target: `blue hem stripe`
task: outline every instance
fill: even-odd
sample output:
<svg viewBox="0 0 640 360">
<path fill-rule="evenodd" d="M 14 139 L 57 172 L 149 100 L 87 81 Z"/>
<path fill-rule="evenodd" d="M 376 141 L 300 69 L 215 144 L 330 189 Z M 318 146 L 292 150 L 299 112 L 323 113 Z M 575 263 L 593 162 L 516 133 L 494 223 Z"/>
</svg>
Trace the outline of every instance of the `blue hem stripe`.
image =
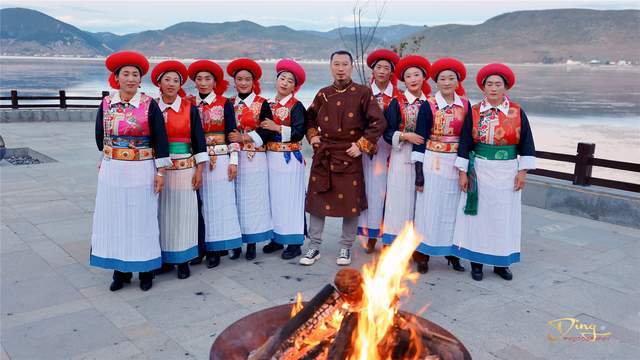
<svg viewBox="0 0 640 360">
<path fill-rule="evenodd" d="M 273 240 L 277 243 L 283 245 L 303 245 L 304 241 L 304 234 L 288 234 L 284 235 L 274 232 L 273 235 L 274 235 Z"/>
<path fill-rule="evenodd" d="M 382 237 L 382 240 L 383 244 L 387 245 L 391 245 L 397 236 L 398 235 L 384 233 Z"/>
<path fill-rule="evenodd" d="M 251 234 L 242 234 L 242 239 L 243 243 L 255 243 L 262 242 L 273 239 L 273 230 L 269 230 L 261 233 Z"/>
<path fill-rule="evenodd" d="M 215 251 L 230 250 L 236 248 L 242 247 L 242 237 L 237 238 L 228 240 L 217 241 L 205 242 L 206 250 L 209 251 Z"/>
<path fill-rule="evenodd" d="M 481 263 L 487 265 L 500 266 L 505 267 L 520 261 L 520 253 L 518 252 L 505 256 L 500 256 L 487 254 L 476 252 L 463 248 L 458 247 L 454 245 L 451 248 L 452 252 L 451 254 L 460 258 L 468 260 L 474 262 Z"/>
<path fill-rule="evenodd" d="M 380 229 L 373 229 L 365 227 L 360 227 L 359 225 L 357 235 L 364 236 L 370 238 L 380 238 Z"/>
<path fill-rule="evenodd" d="M 186 250 L 180 251 L 162 251 L 162 262 L 170 264 L 179 264 L 184 263 L 197 257 L 198 255 L 198 247 L 197 245 L 193 247 Z"/>
<path fill-rule="evenodd" d="M 447 246 L 430 246 L 423 243 L 420 243 L 416 250 L 417 251 L 423 254 L 433 256 L 447 256 L 452 254 L 452 247 L 451 245 Z"/>
<path fill-rule="evenodd" d="M 160 268 L 162 265 L 162 261 L 161 257 L 144 261 L 129 261 L 112 258 L 103 258 L 90 254 L 90 265 L 107 269 L 117 270 L 123 272 L 148 272 Z"/>
</svg>

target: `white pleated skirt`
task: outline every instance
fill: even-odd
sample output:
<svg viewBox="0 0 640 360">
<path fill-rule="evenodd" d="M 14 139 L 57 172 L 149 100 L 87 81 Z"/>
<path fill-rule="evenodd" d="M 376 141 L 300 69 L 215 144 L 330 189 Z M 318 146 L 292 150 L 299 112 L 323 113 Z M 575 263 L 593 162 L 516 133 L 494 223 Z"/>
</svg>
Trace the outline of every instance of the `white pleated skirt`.
<svg viewBox="0 0 640 360">
<path fill-rule="evenodd" d="M 104 158 L 99 172 L 91 244 L 90 264 L 94 266 L 126 272 L 147 272 L 158 268 L 162 265 L 159 237 L 158 214 L 158 195 L 154 193 L 154 180 L 156 170 L 154 160 L 134 161 L 127 161 L 115 160 Z"/>
<path fill-rule="evenodd" d="M 249 160 L 247 151 L 240 151 L 239 156 L 239 162 L 238 175 L 236 181 L 237 204 L 243 243 L 255 243 L 269 240 L 273 238 L 273 227 L 271 215 L 269 195 L 269 189 L 268 166 L 265 152 L 255 152 L 253 158 Z"/>
<path fill-rule="evenodd" d="M 160 194 L 159 220 L 160 230 L 160 243 L 163 263 L 176 264 L 184 263 L 198 256 L 198 216 L 197 193 L 193 190 L 192 183 L 195 168 L 177 170 L 166 170 L 164 187 Z M 180 158 L 172 154 L 172 158 Z"/>
<path fill-rule="evenodd" d="M 361 212 L 359 216 L 358 235 L 368 238 L 381 238 L 383 230 L 383 220 L 387 183 L 388 162 L 391 146 L 380 137 L 377 144 L 377 153 L 371 158 L 365 154 L 362 155 L 366 196 L 368 205 L 368 209 Z"/>
<path fill-rule="evenodd" d="M 412 144 L 406 142 L 402 142 L 399 149 L 392 148 L 390 154 L 384 217 L 384 223 L 383 244 L 391 244 L 395 238 L 408 223 L 413 221 L 414 216 L 416 192 L 415 187 L 415 165 L 411 163 Z"/>
<path fill-rule="evenodd" d="M 292 152 L 289 162 L 286 162 L 284 152 L 274 152 L 268 151 L 267 156 L 269 171 L 269 193 L 271 210 L 271 214 L 273 222 L 273 240 L 279 244 L 288 245 L 302 245 L 304 242 L 304 231 L 305 213 L 304 209 L 305 203 L 305 170 L 304 159 L 301 163 Z"/>
<path fill-rule="evenodd" d="M 507 266 L 520 260 L 521 226 L 521 191 L 514 191 L 514 183 L 518 168 L 517 160 L 486 160 L 476 158 L 475 163 L 478 185 L 478 212 L 476 216 L 465 215 L 463 211 L 466 201 L 466 193 L 462 193 L 458 206 L 453 240 L 452 255 L 478 263 L 497 266 Z"/>
<path fill-rule="evenodd" d="M 426 150 L 423 165 L 424 180 L 424 192 L 417 192 L 415 216 L 415 232 L 423 239 L 416 251 L 431 256 L 444 256 L 451 255 L 456 214 L 461 192 L 458 183 L 458 170 L 454 165 L 457 153 L 439 153 Z"/>
<path fill-rule="evenodd" d="M 236 199 L 235 182 L 228 179 L 229 155 L 217 155 L 216 164 L 214 168 L 210 170 L 209 164 L 205 164 L 205 168 L 203 172 L 203 184 L 201 190 L 202 211 L 205 224 L 205 245 L 207 251 L 220 251 L 233 249 L 242 246 L 242 238 L 238 216 L 238 211 L 236 203 Z"/>
</svg>

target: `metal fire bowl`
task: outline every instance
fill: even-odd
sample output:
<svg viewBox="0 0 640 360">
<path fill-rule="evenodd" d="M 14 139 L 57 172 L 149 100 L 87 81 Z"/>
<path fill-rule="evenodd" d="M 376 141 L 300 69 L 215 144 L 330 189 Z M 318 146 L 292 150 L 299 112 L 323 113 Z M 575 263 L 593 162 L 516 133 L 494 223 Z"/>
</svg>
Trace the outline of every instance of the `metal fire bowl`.
<svg viewBox="0 0 640 360">
<path fill-rule="evenodd" d="M 292 304 L 284 304 L 252 313 L 237 321 L 225 329 L 215 340 L 210 351 L 210 360 L 246 360 L 250 352 L 259 347 L 282 326 L 289 320 Z M 434 323 L 428 320 L 410 313 L 400 311 L 401 315 L 408 318 L 415 318 L 419 324 L 433 332 L 458 340 L 458 344 L 452 344 L 448 342 L 435 339 L 424 344 L 433 352 L 439 355 L 442 360 L 470 360 L 471 356 L 462 343 L 451 333 Z"/>
</svg>

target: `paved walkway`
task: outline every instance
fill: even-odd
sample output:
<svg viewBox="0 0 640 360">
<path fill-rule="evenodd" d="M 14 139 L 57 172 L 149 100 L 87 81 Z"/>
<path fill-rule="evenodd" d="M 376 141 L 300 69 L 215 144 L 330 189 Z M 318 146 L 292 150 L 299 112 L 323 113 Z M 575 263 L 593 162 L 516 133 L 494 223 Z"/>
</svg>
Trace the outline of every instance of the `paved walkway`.
<svg viewBox="0 0 640 360">
<path fill-rule="evenodd" d="M 226 326 L 250 312 L 291 301 L 299 290 L 307 300 L 337 272 L 334 255 L 337 251 L 338 224 L 334 221 L 326 228 L 327 242 L 323 250 L 325 257 L 313 267 L 300 267 L 295 261 L 285 262 L 276 255 L 260 254 L 254 262 L 224 258 L 220 268 L 209 270 L 203 265 L 192 267 L 192 277 L 179 281 L 174 273 L 156 277 L 152 291 L 140 292 L 136 282 L 115 293 L 108 292 L 111 272 L 88 266 L 91 226 L 96 184 L 96 164 L 99 155 L 94 144 L 92 123 L 30 123 L 26 124 L 0 124 L 0 132 L 10 148 L 28 146 L 53 158 L 59 162 L 30 166 L 0 166 L 1 226 L 1 321 L 2 359 L 206 359 L 212 342 Z M 640 258 L 640 231 L 524 206 L 522 263 L 513 266 L 514 280 L 508 283 L 486 270 L 483 282 L 473 282 L 468 272 L 458 273 L 449 270 L 442 259 L 432 259 L 429 273 L 421 277 L 413 287 L 413 296 L 402 305 L 404 309 L 415 311 L 430 303 L 424 316 L 453 332 L 468 348 L 475 359 L 637 359 L 640 353 L 640 292 L 638 283 Z M 584 324 L 596 323 L 598 332 L 612 332 L 610 338 L 592 342 L 548 341 L 547 334 L 558 334 L 547 322 L 558 318 L 575 318 Z M 359 246 L 354 255 L 357 267 L 371 259 Z"/>
</svg>

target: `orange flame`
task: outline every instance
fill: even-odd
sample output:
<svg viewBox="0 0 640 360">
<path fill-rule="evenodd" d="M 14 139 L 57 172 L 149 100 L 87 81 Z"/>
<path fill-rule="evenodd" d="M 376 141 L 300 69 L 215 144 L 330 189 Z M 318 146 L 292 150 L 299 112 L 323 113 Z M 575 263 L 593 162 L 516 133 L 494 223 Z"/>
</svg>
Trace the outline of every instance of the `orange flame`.
<svg viewBox="0 0 640 360">
<path fill-rule="evenodd" d="M 296 301 L 294 305 L 292 307 L 290 314 L 290 318 L 292 318 L 296 315 L 303 309 L 302 298 L 302 294 L 299 292 L 298 292 L 296 297 Z"/>
<path fill-rule="evenodd" d="M 363 307 L 358 320 L 356 334 L 354 338 L 354 351 L 350 360 L 387 360 L 379 353 L 377 345 L 381 343 L 394 323 L 398 309 L 398 298 L 408 295 L 407 280 L 415 281 L 418 277 L 417 273 L 410 272 L 410 262 L 412 255 L 421 241 L 415 232 L 412 224 L 408 224 L 405 228 L 389 247 L 383 250 L 378 262 L 363 266 Z M 414 341 L 419 346 L 420 341 Z"/>
</svg>

